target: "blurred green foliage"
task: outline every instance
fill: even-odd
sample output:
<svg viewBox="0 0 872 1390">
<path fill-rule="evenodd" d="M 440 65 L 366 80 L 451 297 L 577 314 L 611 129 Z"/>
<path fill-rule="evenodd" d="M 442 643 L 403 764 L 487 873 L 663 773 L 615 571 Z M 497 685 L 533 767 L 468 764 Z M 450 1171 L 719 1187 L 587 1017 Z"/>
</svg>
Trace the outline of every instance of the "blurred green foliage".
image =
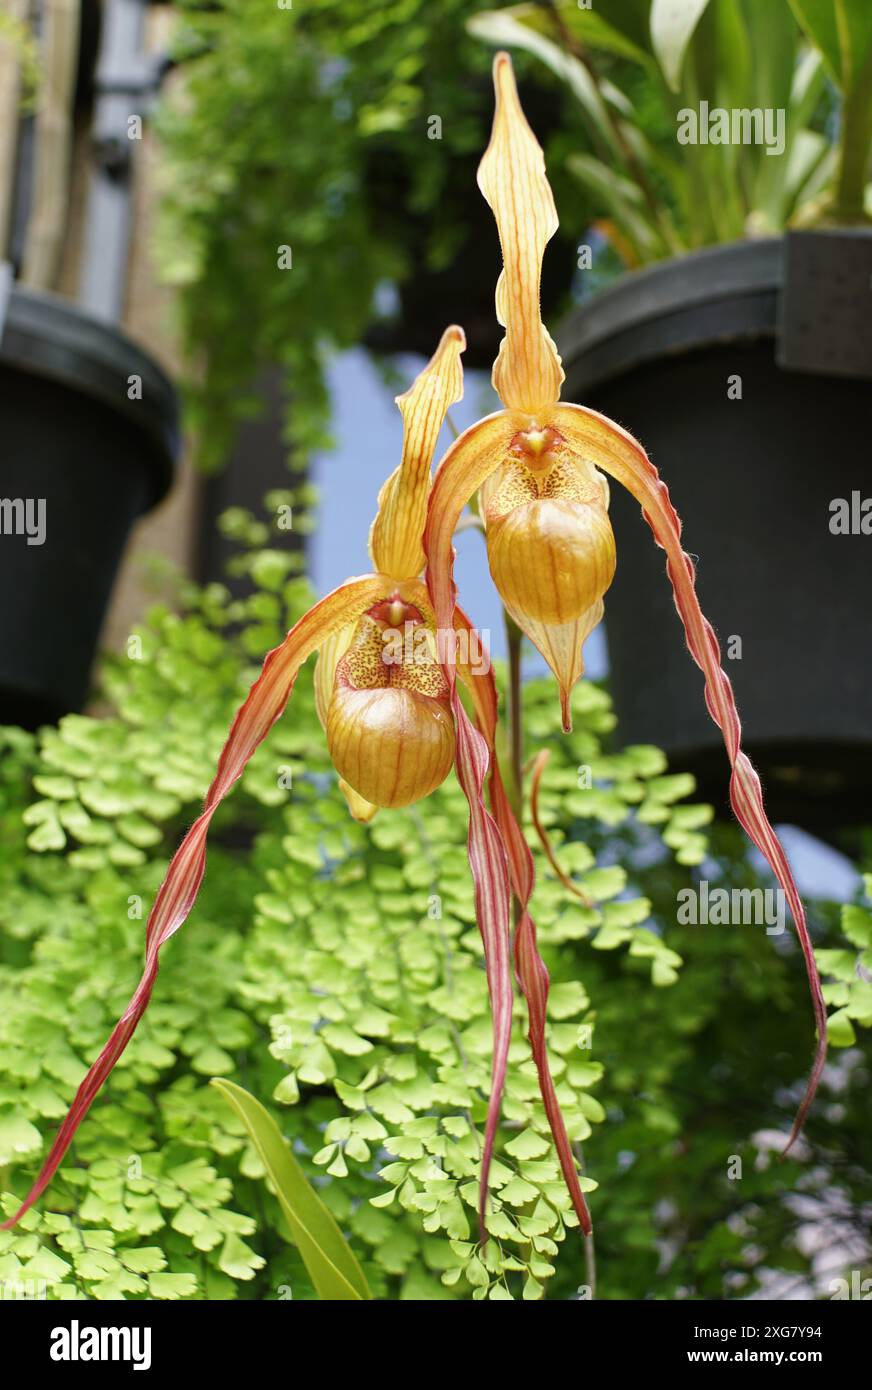
<svg viewBox="0 0 872 1390">
<path fill-rule="evenodd" d="M 606 235 L 627 265 L 636 266 L 707 245 L 749 236 L 778 235 L 788 226 L 820 221 L 831 211 L 838 186 L 842 220 L 860 220 L 870 137 L 858 115 L 851 145 L 856 187 L 851 185 L 849 214 L 843 175 L 847 154 L 837 148 L 839 93 L 821 45 L 810 46 L 788 0 L 620 0 L 585 8 L 570 0 L 527 1 L 471 16 L 468 29 L 489 44 L 532 55 L 570 90 L 593 145 L 592 153 L 575 147 L 564 151 L 565 168 L 589 194 L 605 221 Z M 698 117 L 704 103 L 709 111 L 760 113 L 760 126 L 727 138 L 687 126 L 689 112 Z M 694 137 L 687 143 L 682 137 L 682 126 Z"/>
<path fill-rule="evenodd" d="M 198 436 L 198 459 L 209 468 L 221 464 L 237 421 L 258 409 L 258 370 L 278 364 L 286 370 L 288 443 L 299 458 L 326 441 L 328 422 L 324 367 L 329 350 L 354 346 L 377 316 L 377 289 L 451 266 L 468 231 L 468 206 L 482 202 L 474 181 L 475 163 L 488 138 L 493 106 L 489 53 L 464 30 L 480 0 L 402 0 L 363 8 L 353 0 L 310 0 L 291 9 L 243 0 L 208 5 L 183 0 L 173 51 L 180 70 L 165 92 L 157 121 L 163 149 L 162 207 L 156 257 L 163 277 L 179 288 L 183 336 L 191 360 L 190 415 Z M 279 269 L 280 247 L 290 247 L 290 268 Z M 564 95 L 554 82 L 553 106 L 559 110 Z M 569 183 L 570 208 L 583 201 Z M 499 270 L 494 235 L 493 287 Z M 441 122 L 437 138 L 431 138 L 433 117 Z"/>
<path fill-rule="evenodd" d="M 7 12 L 0 10 L 0 51 L 6 48 L 17 68 L 17 80 L 19 84 L 18 98 L 20 110 L 25 113 L 31 112 L 34 107 L 41 80 L 41 68 L 38 42 L 27 23 Z"/>
</svg>

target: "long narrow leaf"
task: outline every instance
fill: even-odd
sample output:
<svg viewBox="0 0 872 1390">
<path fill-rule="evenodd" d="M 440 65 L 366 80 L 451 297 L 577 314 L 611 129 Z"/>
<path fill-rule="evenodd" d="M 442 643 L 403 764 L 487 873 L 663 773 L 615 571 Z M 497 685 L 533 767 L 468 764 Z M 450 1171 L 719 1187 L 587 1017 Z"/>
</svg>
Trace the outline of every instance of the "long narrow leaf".
<svg viewBox="0 0 872 1390">
<path fill-rule="evenodd" d="M 709 0 L 652 0 L 650 17 L 651 37 L 654 50 L 668 84 L 673 91 L 678 91 L 680 82 L 681 70 L 688 44 L 701 17 L 709 4 Z"/>
<path fill-rule="evenodd" d="M 215 1077 L 211 1082 L 239 1115 L 272 1184 L 293 1238 L 320 1298 L 335 1301 L 368 1301 L 372 1296 L 360 1266 L 331 1213 L 311 1186 L 303 1170 L 273 1119 L 263 1106 L 245 1090 L 229 1080 Z"/>
<path fill-rule="evenodd" d="M 845 74 L 841 39 L 834 0 L 789 0 L 797 21 L 823 58 L 833 79 L 838 85 L 842 84 Z"/>
</svg>

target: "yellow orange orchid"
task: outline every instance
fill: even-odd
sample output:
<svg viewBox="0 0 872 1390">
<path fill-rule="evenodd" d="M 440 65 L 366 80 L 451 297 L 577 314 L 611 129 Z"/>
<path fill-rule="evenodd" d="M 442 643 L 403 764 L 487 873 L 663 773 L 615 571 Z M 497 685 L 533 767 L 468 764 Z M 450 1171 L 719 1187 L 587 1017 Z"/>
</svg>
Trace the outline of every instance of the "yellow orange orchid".
<svg viewBox="0 0 872 1390">
<path fill-rule="evenodd" d="M 455 737 L 448 702 L 448 689 L 439 664 L 433 614 L 421 576 L 424 565 L 422 539 L 430 487 L 430 471 L 437 440 L 449 407 L 463 397 L 460 355 L 466 345 L 463 331 L 455 325 L 445 331 L 435 355 L 406 392 L 395 399 L 405 422 L 401 463 L 382 487 L 368 544 L 379 589 L 378 600 L 327 639 L 320 649 L 315 674 L 316 706 L 349 808 L 358 820 L 370 820 L 379 807 L 403 807 L 423 798 L 441 784 L 453 764 Z M 410 629 L 417 637 L 410 650 Z"/>
<path fill-rule="evenodd" d="M 543 654 L 558 680 L 565 727 L 569 729 L 569 695 L 583 671 L 582 645 L 603 614 L 603 598 L 615 570 L 615 544 L 608 518 L 608 474 L 635 496 L 659 546 L 666 552 L 666 567 L 691 656 L 704 673 L 707 710 L 722 730 L 731 768 L 730 795 L 735 814 L 753 843 L 761 850 L 786 895 L 805 960 L 817 1028 L 817 1043 L 811 1074 L 787 1146 L 794 1142 L 813 1098 L 826 1057 L 826 1011 L 802 903 L 782 847 L 768 819 L 757 774 L 741 747 L 741 728 L 730 682 L 721 668 L 718 642 L 698 603 L 693 560 L 681 548 L 681 524 L 662 479 L 636 439 L 600 413 L 559 400 L 564 373 L 557 350 L 539 315 L 542 254 L 559 225 L 542 152 L 523 114 L 509 56 L 500 52 L 493 63 L 496 106 L 491 140 L 479 166 L 478 185 L 495 214 L 504 264 L 496 289 L 496 311 L 505 333 L 493 371 L 493 384 L 505 408 L 473 424 L 451 445 L 433 477 L 425 539 L 427 582 L 439 628 L 451 628 L 455 599 L 452 538 L 463 509 L 477 492 L 484 521 L 491 572 L 507 611 Z M 575 1168 L 547 1070 L 545 1027 L 548 975 L 538 953 L 528 906 L 534 882 L 530 852 L 498 787 L 492 804 L 508 859 L 505 871 L 521 910 L 514 941 L 516 972 L 528 1004 L 531 1041 L 543 1097 L 565 1177 L 579 1212 Z"/>
<path fill-rule="evenodd" d="M 147 922 L 144 972 L 128 1007 L 82 1083 L 30 1193 L 4 1228 L 14 1225 L 48 1186 L 82 1120 L 131 1038 L 155 988 L 161 947 L 183 925 L 195 902 L 205 870 L 207 833 L 215 811 L 286 706 L 302 663 L 316 653 L 315 704 L 352 814 L 366 821 L 381 807 L 405 807 L 435 790 L 453 766 L 469 806 L 468 849 L 493 1018 L 491 1083 L 480 1169 L 480 1213 L 484 1230 L 489 1174 L 507 1068 L 513 1009 L 512 963 L 527 1005 L 530 1043 L 541 1094 L 564 1177 L 581 1229 L 590 1234 L 590 1217 L 549 1067 L 546 1044 L 548 981 L 529 907 L 534 887 L 533 858 L 502 782 L 496 756 L 497 699 L 492 673 L 460 657 L 472 626 L 455 601 L 453 538 L 464 507 L 478 493 L 491 571 L 508 613 L 544 654 L 557 678 L 566 727 L 571 689 L 583 672 L 582 645 L 600 619 L 617 558 L 608 516 L 609 476 L 629 488 L 666 556 L 666 567 L 691 655 L 704 674 L 707 707 L 723 733 L 731 768 L 730 796 L 738 819 L 769 862 L 788 899 L 804 954 L 819 1030 L 813 1071 L 788 1143 L 797 1137 L 826 1059 L 826 1014 L 801 901 L 783 850 L 766 816 L 759 779 L 741 748 L 739 718 L 714 633 L 698 606 L 693 563 L 681 546 L 681 524 L 657 471 L 635 439 L 601 414 L 559 400 L 563 374 L 559 354 L 540 317 L 539 288 L 543 253 L 558 224 L 541 149 L 525 119 L 507 54 L 495 59 L 496 112 L 491 140 L 479 170 L 479 186 L 497 218 L 504 264 L 496 295 L 497 314 L 506 331 L 492 378 L 505 408 L 470 427 L 449 449 L 430 483 L 431 461 L 445 414 L 462 393 L 463 330 L 449 327 L 430 363 L 398 402 L 405 423 L 402 460 L 382 489 L 369 541 L 373 573 L 350 580 L 313 606 L 271 653 L 234 720 L 202 812 L 174 855 Z M 534 817 L 543 764 L 540 757 L 533 777 Z M 457 676 L 472 698 L 472 719 L 461 698 Z M 509 920 L 513 896 L 517 907 L 514 937 Z"/>
<path fill-rule="evenodd" d="M 214 813 L 288 703 L 300 668 L 317 651 L 316 701 L 331 755 L 353 814 L 367 820 L 379 806 L 405 806 L 427 795 L 446 778 L 455 758 L 455 720 L 450 712 L 449 683 L 440 664 L 434 612 L 421 573 L 423 562 L 422 537 L 430 485 L 430 469 L 438 435 L 450 405 L 462 398 L 463 329 L 448 327 L 433 357 L 407 392 L 396 399 L 405 422 L 402 460 L 381 491 L 369 545 L 375 572 L 349 580 L 313 606 L 266 658 L 261 672 L 235 718 L 202 810 L 175 853 L 149 915 L 145 937 L 145 964 L 140 982 L 125 1012 L 81 1084 L 33 1187 L 13 1217 L 0 1230 L 15 1225 L 48 1186 L 89 1108 L 129 1042 L 149 1002 L 157 976 L 161 947 L 184 923 L 194 905 L 205 870 L 207 835 Z M 477 722 L 491 756 L 496 718 L 496 698 L 489 664 L 459 662 L 460 675 L 470 689 Z M 494 1056 L 504 1058 L 511 1019 L 511 987 L 506 1001 L 503 991 L 509 975 L 508 934 L 485 944 L 491 994 L 502 993 L 502 1004 L 494 1010 L 501 1036 Z M 502 1075 L 496 1074 L 488 1133 L 491 1147 L 499 1110 Z M 458 755 L 458 778 L 469 785 L 483 769 L 472 767 L 462 748 Z M 470 621 L 457 609 L 451 623 L 468 635 Z M 419 636 L 407 661 L 405 638 L 410 628 Z M 508 921 L 508 895 L 496 908 L 500 921 Z"/>
</svg>

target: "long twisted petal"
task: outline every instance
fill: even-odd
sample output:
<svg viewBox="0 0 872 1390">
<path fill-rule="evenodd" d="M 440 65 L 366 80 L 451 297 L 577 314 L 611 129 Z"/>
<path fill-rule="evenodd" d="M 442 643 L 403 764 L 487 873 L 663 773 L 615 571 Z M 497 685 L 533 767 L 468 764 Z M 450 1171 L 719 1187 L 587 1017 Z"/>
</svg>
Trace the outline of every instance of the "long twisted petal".
<svg viewBox="0 0 872 1390">
<path fill-rule="evenodd" d="M 558 859 L 547 830 L 541 818 L 539 807 L 539 793 L 542 776 L 550 757 L 550 750 L 546 748 L 541 750 L 536 756 L 532 769 L 530 802 L 533 824 L 547 859 L 554 873 L 563 886 L 589 908 L 594 906 L 593 902 L 563 869 Z"/>
<path fill-rule="evenodd" d="M 455 761 L 456 774 L 469 804 L 468 856 L 474 883 L 476 916 L 484 947 L 493 1026 L 493 1051 L 491 1084 L 480 1174 L 479 1209 L 482 1238 L 484 1232 L 490 1168 L 501 1110 L 512 1024 L 513 995 L 510 964 L 509 887 L 505 847 L 499 829 L 484 803 L 483 788 L 489 765 L 488 747 L 484 737 L 471 724 L 463 705 L 455 682 L 451 698 L 457 733 Z"/>
<path fill-rule="evenodd" d="M 507 849 L 512 887 L 521 909 L 515 932 L 514 949 L 516 974 L 527 1004 L 529 1027 L 528 1036 L 539 1079 L 540 1091 L 564 1178 L 582 1229 L 587 1236 L 592 1233 L 592 1224 L 580 1185 L 570 1142 L 549 1067 L 546 1040 L 546 1025 L 549 975 L 538 949 L 535 925 L 529 911 L 535 880 L 532 856 L 526 840 L 509 803 L 499 772 L 496 768 L 491 783 L 491 798 L 495 816 Z"/>
<path fill-rule="evenodd" d="M 585 456 L 624 485 L 639 502 L 656 541 L 666 553 L 668 576 L 673 588 L 676 608 L 683 624 L 689 652 L 704 674 L 706 705 L 713 720 L 721 728 L 731 767 L 730 798 L 737 819 L 766 859 L 787 898 L 804 957 L 817 1028 L 817 1046 L 806 1091 L 796 1115 L 785 1152 L 790 1149 L 801 1130 L 823 1071 L 827 1052 L 826 1009 L 803 906 L 787 857 L 766 813 L 759 776 L 741 746 L 741 726 L 731 684 L 721 665 L 721 654 L 715 633 L 701 611 L 695 587 L 695 567 L 681 545 L 681 522 L 658 471 L 632 436 L 599 413 L 572 404 L 556 407 L 550 422 Z"/>
<path fill-rule="evenodd" d="M 549 1068 L 545 1040 L 548 975 L 537 949 L 535 927 L 527 909 L 534 885 L 532 856 L 510 807 L 499 772 L 494 745 L 496 721 L 496 690 L 491 671 L 476 681 L 463 672 L 472 691 L 479 731 L 472 728 L 459 696 L 452 663 L 445 669 L 452 686 L 452 706 L 458 726 L 456 771 L 468 801 L 470 813 L 469 856 L 475 884 L 477 918 L 485 946 L 493 1014 L 494 1050 L 492 1079 L 480 1183 L 480 1221 L 484 1232 L 489 1172 L 504 1085 L 511 1029 L 512 993 L 509 960 L 509 881 L 523 909 L 515 934 L 515 969 L 528 1006 L 530 1044 L 539 1075 L 540 1089 L 567 1186 L 584 1232 L 590 1233 L 591 1225 Z M 453 552 L 448 531 L 447 556 L 437 572 L 434 557 L 443 556 L 444 546 L 439 541 L 441 512 L 437 512 L 427 573 L 431 598 L 440 631 L 470 625 L 456 605 L 456 590 L 453 579 Z M 489 768 L 492 814 L 487 811 L 483 797 L 484 780 Z"/>
<path fill-rule="evenodd" d="M 428 589 L 444 654 L 443 670 L 449 684 L 451 705 L 456 727 L 455 771 L 469 806 L 468 856 L 474 884 L 476 918 L 483 941 L 492 1017 L 493 1043 L 491 1086 L 481 1164 L 479 1210 L 482 1240 L 484 1236 L 489 1175 L 504 1089 L 512 1023 L 513 995 L 510 956 L 510 900 L 508 870 L 505 847 L 499 830 L 484 801 L 483 789 L 490 762 L 489 739 L 472 725 L 464 708 L 457 682 L 456 647 L 456 590 L 453 580 L 452 527 L 447 533 L 447 548 L 438 577 L 428 550 Z M 489 733 L 492 719 L 490 703 L 486 696 L 479 716 Z M 458 512 L 475 489 L 475 482 L 461 504 Z"/>
<path fill-rule="evenodd" d="M 142 977 L 126 1009 L 101 1052 L 83 1080 L 37 1178 L 18 1210 L 0 1229 L 11 1229 L 40 1197 L 52 1179 L 87 1112 L 132 1037 L 150 999 L 158 972 L 160 948 L 183 924 L 194 905 L 205 870 L 207 831 L 217 807 L 242 774 L 244 767 L 285 708 L 301 665 L 325 640 L 384 594 L 384 580 L 375 575 L 349 581 L 316 604 L 293 628 L 282 643 L 266 656 L 261 673 L 235 717 L 201 814 L 186 835 L 171 862 L 148 919 L 145 942 L 145 961 Z"/>
</svg>

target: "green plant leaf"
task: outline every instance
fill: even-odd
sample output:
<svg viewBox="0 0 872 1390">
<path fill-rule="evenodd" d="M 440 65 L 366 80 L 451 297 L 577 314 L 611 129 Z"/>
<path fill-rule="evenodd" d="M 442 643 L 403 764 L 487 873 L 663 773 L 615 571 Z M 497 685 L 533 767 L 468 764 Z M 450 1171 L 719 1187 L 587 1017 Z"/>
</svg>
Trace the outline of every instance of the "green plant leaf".
<svg viewBox="0 0 872 1390">
<path fill-rule="evenodd" d="M 810 41 L 822 55 L 834 81 L 841 86 L 842 79 L 842 53 L 834 0 L 788 0 L 798 22 Z"/>
<path fill-rule="evenodd" d="M 834 80 L 844 94 L 848 93 L 857 83 L 872 48 L 872 9 L 866 0 L 789 0 L 798 22 L 811 42 L 822 55 Z"/>
<path fill-rule="evenodd" d="M 695 29 L 710 0 L 652 0 L 650 20 L 652 45 L 668 84 L 673 92 L 679 91 L 681 70 L 686 51 Z"/>
<path fill-rule="evenodd" d="M 507 11 L 532 28 L 556 36 L 561 32 L 569 35 L 586 50 L 597 50 L 626 58 L 647 67 L 651 60 L 648 20 L 648 0 L 611 0 L 608 5 L 581 9 L 576 0 L 558 0 L 554 8 L 524 2 Z"/>
<path fill-rule="evenodd" d="M 829 1042 L 835 1047 L 847 1047 L 853 1045 L 856 1040 L 856 1036 L 848 1015 L 847 1009 L 841 1009 L 829 1016 L 827 1023 L 827 1034 Z"/>
<path fill-rule="evenodd" d="M 223 1079 L 214 1079 L 211 1083 L 225 1098 L 241 1118 L 272 1183 L 296 1245 L 321 1299 L 335 1301 L 369 1300 L 372 1295 L 356 1259 L 331 1214 L 313 1189 L 274 1121 L 262 1105 L 240 1086 Z"/>
<path fill-rule="evenodd" d="M 616 160 L 621 160 L 621 150 L 607 112 L 606 105 L 600 85 L 587 68 L 571 53 L 505 11 L 494 11 L 475 16 L 468 21 L 467 28 L 471 34 L 496 46 L 520 48 L 538 57 L 553 73 L 564 81 L 578 101 L 595 131 Z"/>
</svg>

